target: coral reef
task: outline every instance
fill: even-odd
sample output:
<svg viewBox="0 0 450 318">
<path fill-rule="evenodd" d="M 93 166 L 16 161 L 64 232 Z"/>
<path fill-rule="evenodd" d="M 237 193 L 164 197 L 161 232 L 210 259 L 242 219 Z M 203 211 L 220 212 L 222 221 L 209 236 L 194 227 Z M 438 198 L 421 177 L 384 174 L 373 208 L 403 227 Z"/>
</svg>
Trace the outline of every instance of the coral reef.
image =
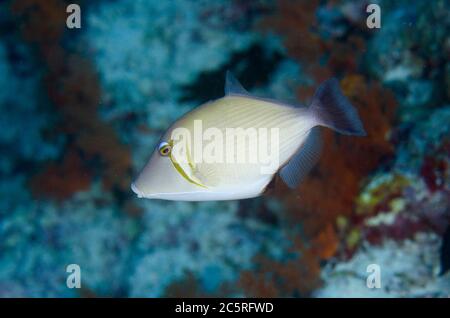
<svg viewBox="0 0 450 318">
<path fill-rule="evenodd" d="M 67 0 L 15 0 L 0 3 L 0 107 L 2 111 L 0 147 L 5 155 L 0 160 L 0 297 L 150 297 L 173 296 L 332 297 L 449 297 L 450 133 L 448 12 L 443 1 L 379 1 L 383 13 L 381 29 L 367 29 L 365 1 L 222 0 L 218 1 L 82 1 L 83 29 L 70 31 L 65 26 Z M 297 191 L 291 191 L 277 178 L 273 193 L 261 198 L 231 202 L 166 202 L 137 199 L 129 189 L 131 178 L 144 165 L 163 131 L 176 119 L 199 104 L 222 95 L 225 70 L 231 69 L 248 89 L 258 95 L 308 105 L 316 87 L 328 77 L 337 77 L 344 93 L 356 107 L 368 134 L 363 138 L 343 136 L 323 128 L 323 150 L 321 159 Z M 82 289 L 70 289 L 65 285 L 67 264 L 78 263 L 82 271 Z M 381 270 L 381 289 L 366 287 L 367 265 L 378 264 Z"/>
<path fill-rule="evenodd" d="M 105 197 L 105 193 L 101 191 L 100 185 L 94 186 L 90 192 L 79 192 L 70 199 L 59 205 L 42 200 L 36 205 L 26 190 L 23 178 L 7 182 L 2 181 L 1 187 L 2 197 L 11 198 L 6 202 L 2 201 L 2 212 L 4 220 L 0 230 L 2 257 L 0 264 L 0 292 L 2 297 L 47 297 L 80 296 L 84 290 L 92 290 L 96 295 L 109 296 L 125 296 L 124 283 L 119 277 L 127 277 L 125 267 L 134 233 L 132 220 L 127 219 L 126 215 L 117 208 L 113 209 L 108 202 L 112 198 Z M 83 270 L 82 291 L 67 288 L 65 283 L 67 275 L 65 271 L 67 264 L 78 263 Z"/>
<path fill-rule="evenodd" d="M 441 106 L 444 100 L 449 99 L 447 86 L 449 81 L 448 62 L 448 56 L 449 44 L 447 31 L 450 27 L 448 10 L 445 9 L 445 1 L 436 1 L 432 3 L 425 1 L 417 1 L 410 5 L 408 1 L 399 1 L 394 4 L 384 0 L 382 4 L 384 11 L 383 27 L 375 35 L 368 48 L 365 64 L 369 73 L 383 81 L 387 85 L 393 88 L 402 106 L 399 112 L 399 117 L 406 122 L 422 120 L 430 108 Z M 431 25 L 439 25 L 439 28 L 432 28 Z"/>
<path fill-rule="evenodd" d="M 340 77 L 343 91 L 357 108 L 368 132 L 368 136 L 360 139 L 338 136 L 328 131 L 324 133 L 324 148 L 321 160 L 301 187 L 297 196 L 291 196 L 282 186 L 279 193 L 286 207 L 283 214 L 291 222 L 286 222 L 285 229 L 292 237 L 293 242 L 304 240 L 304 244 L 293 244 L 298 257 L 291 267 L 284 262 L 273 262 L 263 259 L 259 270 L 245 272 L 241 282 L 253 295 L 276 296 L 308 295 L 321 284 L 320 265 L 322 260 L 351 258 L 362 242 L 381 243 L 386 239 L 406 240 L 421 232 L 433 232 L 442 235 L 448 220 L 448 142 L 446 138 L 445 110 L 424 118 L 424 123 L 419 122 L 409 138 L 406 134 L 408 117 L 402 116 L 402 111 L 408 106 L 405 100 L 410 99 L 418 102 L 418 109 L 427 105 L 418 98 L 399 94 L 401 87 L 390 85 L 391 91 L 384 86 L 385 79 L 379 84 L 365 68 L 375 53 L 384 59 L 383 48 L 395 54 L 391 46 L 384 44 L 381 48 L 376 42 L 383 41 L 387 31 L 392 39 L 400 38 L 406 42 L 399 44 L 401 50 L 408 50 L 408 38 L 402 37 L 403 26 L 393 32 L 393 26 L 398 15 L 404 8 L 401 4 L 391 7 L 392 13 L 384 18 L 385 23 L 392 26 L 377 33 L 369 31 L 362 21 L 366 17 L 359 12 L 365 8 L 359 4 L 335 2 L 321 7 L 318 2 L 279 1 L 278 11 L 262 23 L 264 28 L 273 28 L 283 36 L 288 53 L 302 65 L 306 61 L 304 69 L 313 83 L 317 83 L 332 75 Z M 417 15 L 424 10 L 420 19 L 443 18 L 444 13 L 438 12 L 443 3 L 438 3 L 425 10 L 422 1 L 409 8 Z M 435 46 L 443 48 L 445 39 L 441 33 L 434 34 L 423 21 L 414 25 L 419 31 L 437 37 Z M 300 269 L 310 271 L 294 284 L 276 283 L 287 277 L 295 277 Z M 442 51 L 438 49 L 432 54 L 424 51 L 422 56 L 439 61 L 444 61 Z M 388 170 L 385 181 L 372 180 L 375 169 Z M 298 89 L 299 98 L 307 101 L 306 97 L 312 96 L 312 86 Z M 417 53 L 425 46 L 428 38 L 414 38 Z M 433 64 L 432 76 L 443 77 L 441 63 Z M 419 169 L 404 169 L 401 164 L 410 165 L 419 160 Z M 418 155 L 411 144 L 416 142 L 423 151 Z M 394 116 L 399 113 L 399 128 L 394 127 Z M 379 72 L 384 75 L 395 66 L 392 64 Z M 397 99 L 401 100 L 402 109 L 397 113 Z M 274 275 L 282 277 L 274 281 L 265 277 Z M 429 96 L 435 103 L 440 101 L 439 96 Z M 416 61 L 413 66 L 419 69 L 425 67 Z M 410 142 L 400 142 L 403 136 Z M 326 278 L 323 284 L 331 284 Z M 377 60 L 370 67 L 377 66 Z M 407 173 L 415 175 L 408 178 Z"/>
<path fill-rule="evenodd" d="M 64 43 L 65 21 L 66 17 L 64 1 L 50 0 L 52 1 L 18 0 L 11 3 L 11 11 L 22 21 L 20 31 L 25 41 L 35 46 L 39 53 L 39 57 L 45 68 L 45 73 L 42 78 L 42 85 L 46 89 L 49 101 L 60 115 L 61 119 L 60 125 L 55 127 L 56 133 L 66 135 L 67 148 L 72 150 L 71 156 L 79 156 L 78 161 L 94 160 L 99 162 L 98 166 L 91 164 L 96 167 L 96 172 L 100 171 L 106 187 L 111 189 L 116 186 L 123 190 L 128 188 L 130 159 L 129 152 L 119 139 L 112 127 L 99 119 L 97 108 L 100 102 L 100 94 L 98 82 L 92 66 L 89 61 L 82 57 L 80 53 L 69 49 Z M 48 196 L 61 194 L 63 198 L 70 194 L 67 190 L 62 194 L 59 189 L 53 188 L 59 184 L 52 173 L 59 168 L 49 167 L 46 175 L 42 173 L 34 183 L 50 180 L 44 187 L 39 187 L 38 194 L 42 196 L 44 190 L 48 190 Z M 65 174 L 66 182 L 72 184 L 71 191 L 83 190 L 86 186 L 85 176 L 91 173 L 86 165 L 75 165 L 80 169 L 77 173 Z M 68 163 L 64 159 L 60 168 L 63 172 Z M 56 162 L 51 165 L 60 165 Z M 76 189 L 75 185 L 81 186 Z"/>
<path fill-rule="evenodd" d="M 0 137 L 0 145 L 3 154 L 1 162 L 1 173 L 14 172 L 20 162 L 43 161 L 55 158 L 59 153 L 58 144 L 62 143 L 58 139 L 47 142 L 45 130 L 48 125 L 55 121 L 55 117 L 50 114 L 32 97 L 37 94 L 38 88 L 37 84 L 41 76 L 41 70 L 34 67 L 32 63 L 28 62 L 31 58 L 30 52 L 25 46 L 4 37 L 0 43 L 0 84 L 2 88 L 0 95 L 0 106 L 3 114 L 0 119 L 0 123 L 3 128 Z M 15 123 L 27 122 L 27 130 Z M 13 59 L 16 59 L 22 63 L 13 64 Z"/>
<path fill-rule="evenodd" d="M 225 282 L 233 282 L 237 277 L 238 273 L 235 269 L 250 268 L 252 256 L 264 248 L 268 254 L 275 255 L 285 239 L 282 234 L 270 227 L 250 219 L 243 222 L 236 216 L 237 208 L 237 203 L 204 203 L 194 204 L 179 203 L 163 204 L 147 203 L 148 208 L 144 214 L 142 221 L 144 234 L 138 239 L 134 253 L 134 269 L 129 278 L 130 296 L 159 296 L 165 294 L 165 289 L 170 287 L 172 281 L 182 280 L 190 273 L 196 277 L 201 288 L 206 293 L 214 293 Z M 185 296 L 192 296 L 189 290 L 185 290 Z"/>
<path fill-rule="evenodd" d="M 131 173 L 128 149 L 121 140 L 133 148 L 135 171 L 143 165 L 161 132 L 173 120 L 194 106 L 194 101 L 179 102 L 186 93 L 186 87 L 206 72 L 219 68 L 233 55 L 236 67 L 251 54 L 271 49 L 274 56 L 279 56 L 280 44 L 276 40 L 263 44 L 258 34 L 241 32 L 245 25 L 237 25 L 234 33 L 226 34 L 223 30 L 232 24 L 221 25 L 216 16 L 226 2 L 215 8 L 204 8 L 204 3 L 180 2 L 186 9 L 173 7 L 165 2 L 157 3 L 120 1 L 108 5 L 99 3 L 88 11 L 86 32 L 76 38 L 78 43 L 66 44 L 67 31 L 60 22 L 64 15 L 64 1 L 46 2 L 18 0 L 11 4 L 15 19 L 23 24 L 19 42 L 23 39 L 41 66 L 42 76 L 32 83 L 37 87 L 43 86 L 43 103 L 47 113 L 55 115 L 55 121 L 45 118 L 47 136 L 62 136 L 54 152 L 38 161 L 31 170 L 2 182 L 2 195 L 10 199 L 1 203 L 7 217 L 1 231 L 3 256 L 0 274 L 2 296 L 157 296 L 168 295 L 176 290 L 175 283 L 195 274 L 195 289 L 210 294 L 243 295 L 237 288 L 224 289 L 228 281 L 231 286 L 243 268 L 250 268 L 253 255 L 264 250 L 267 255 L 279 255 L 284 242 L 288 242 L 276 228 L 255 218 L 241 219 L 237 202 L 195 204 L 191 203 L 166 203 L 138 200 L 128 190 Z M 65 266 L 70 263 L 79 263 L 83 274 L 82 290 L 72 290 L 65 286 Z M 161 17 L 160 26 L 172 25 L 174 29 L 162 33 L 151 25 L 137 25 L 122 14 L 120 8 L 126 8 L 144 23 L 157 22 L 156 17 Z M 125 29 L 136 36 L 136 41 L 118 50 L 118 33 Z M 173 51 L 180 63 L 173 64 L 173 55 L 163 63 L 160 49 Z M 45 140 L 35 140 L 34 145 L 53 145 Z M 172 23 L 172 17 L 187 14 L 177 23 Z M 28 261 L 27 265 L 16 267 L 22 257 Z M 90 51 L 81 53 L 80 47 L 90 46 Z M 210 28 L 200 27 L 204 21 L 209 21 Z M 223 74 L 216 80 L 223 86 Z M 130 64 L 141 65 L 130 71 Z M 183 290 L 184 295 L 192 295 L 189 290 Z M 33 100 L 32 95 L 23 98 Z"/>
<path fill-rule="evenodd" d="M 336 224 L 338 218 L 350 218 L 354 210 L 354 202 L 366 177 L 387 157 L 393 154 L 393 146 L 387 137 L 393 122 L 396 105 L 393 95 L 376 82 L 368 82 L 357 66 L 366 38 L 358 34 L 357 29 L 352 32 L 348 29 L 345 40 L 339 33 L 325 39 L 319 35 L 324 31 L 317 26 L 321 21 L 315 16 L 318 3 L 304 2 L 280 1 L 277 13 L 263 23 L 264 28 L 271 26 L 284 36 L 289 55 L 298 60 L 311 80 L 316 84 L 333 74 L 343 77 L 341 83 L 344 92 L 357 108 L 364 123 L 368 136 L 362 139 L 344 137 L 325 130 L 323 134 L 324 144 L 323 154 L 317 166 L 301 187 L 297 195 L 286 194 L 282 186 L 279 193 L 286 206 L 285 217 L 290 221 L 287 230 L 297 239 L 307 240 L 309 246 L 303 244 L 299 246 L 297 263 L 290 268 L 296 273 L 297 268 L 309 268 L 311 272 L 308 279 L 313 281 L 305 287 L 300 287 L 300 295 L 307 295 L 318 286 L 320 279 L 311 276 L 320 275 L 320 261 L 330 258 L 338 252 L 338 236 Z M 281 284 L 279 295 L 293 295 L 298 286 L 291 291 L 288 284 Z M 299 89 L 299 97 L 304 100 L 305 93 L 312 97 L 313 90 L 312 85 Z M 274 265 L 264 266 L 264 271 L 273 272 Z M 326 10 L 335 12 L 333 8 L 321 8 L 325 17 Z M 325 67 L 322 59 L 327 56 Z M 304 283 L 297 279 L 299 285 Z M 299 224 L 302 230 L 298 231 Z"/>
<path fill-rule="evenodd" d="M 335 264 L 329 263 L 323 271 L 324 287 L 316 291 L 314 296 L 319 297 L 367 297 L 371 298 L 378 297 L 447 297 L 450 291 L 449 276 L 439 276 L 436 265 L 439 261 L 439 237 L 432 234 L 420 234 L 415 237 L 413 241 L 407 240 L 400 242 L 388 240 L 380 246 L 365 245 L 349 261 Z M 376 264 L 380 266 L 381 272 L 381 288 L 370 288 L 366 287 L 367 267 L 371 264 Z"/>
</svg>

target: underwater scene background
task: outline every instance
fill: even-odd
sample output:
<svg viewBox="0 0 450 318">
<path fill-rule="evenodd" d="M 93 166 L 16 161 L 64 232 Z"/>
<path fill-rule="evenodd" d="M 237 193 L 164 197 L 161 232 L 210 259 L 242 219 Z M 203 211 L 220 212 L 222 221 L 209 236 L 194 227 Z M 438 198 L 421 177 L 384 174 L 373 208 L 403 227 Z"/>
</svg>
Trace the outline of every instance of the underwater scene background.
<svg viewBox="0 0 450 318">
<path fill-rule="evenodd" d="M 381 7 L 381 28 L 369 29 L 366 24 L 368 1 L 207 0 L 113 0 L 80 1 L 82 28 L 66 28 L 66 6 L 76 1 L 52 0 L 14 0 L 0 3 L 0 176 L 0 297 L 164 297 L 190 296 L 279 297 L 450 297 L 450 103 L 450 22 L 448 1 L 373 1 Z M 258 95 L 308 104 L 318 84 L 335 75 L 345 94 L 357 108 L 369 136 L 362 138 L 346 137 L 324 129 L 324 148 L 320 161 L 296 192 L 279 183 L 274 193 L 255 199 L 218 202 L 178 202 L 138 199 L 130 189 L 131 181 L 144 165 L 161 135 L 174 120 L 203 102 L 223 96 L 225 71 L 230 69 L 248 90 Z M 68 288 L 66 266 L 77 263 L 81 270 L 81 288 Z M 366 283 L 370 263 L 380 266 L 382 288 L 369 288 Z"/>
</svg>

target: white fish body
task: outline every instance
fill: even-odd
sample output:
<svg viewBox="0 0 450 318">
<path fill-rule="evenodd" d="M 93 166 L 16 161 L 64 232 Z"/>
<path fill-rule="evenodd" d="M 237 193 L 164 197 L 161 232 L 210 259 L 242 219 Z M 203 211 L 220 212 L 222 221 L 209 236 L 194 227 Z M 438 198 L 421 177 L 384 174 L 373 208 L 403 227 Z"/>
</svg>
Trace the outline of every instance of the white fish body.
<svg viewBox="0 0 450 318">
<path fill-rule="evenodd" d="M 132 189 L 139 197 L 172 200 L 195 201 L 218 200 L 234 200 L 255 197 L 261 195 L 277 172 L 290 188 L 295 188 L 317 160 L 320 149 L 320 140 L 316 126 L 326 126 L 345 134 L 364 135 L 364 130 L 356 112 L 340 92 L 337 82 L 332 80 L 322 85 L 310 107 L 293 107 L 281 103 L 252 96 L 246 92 L 233 76 L 227 73 L 226 94 L 223 98 L 201 105 L 175 122 L 162 137 L 159 149 L 155 150 L 146 166 L 132 185 Z M 255 133 L 246 135 L 248 139 L 228 139 L 236 141 L 233 145 L 226 143 L 230 128 Z M 261 139 L 267 148 L 265 153 L 272 162 L 263 161 L 256 153 L 257 160 L 250 160 L 252 154 L 260 145 Z M 181 128 L 191 137 L 173 142 L 174 132 Z M 197 158 L 199 154 L 213 154 L 217 160 L 213 162 Z M 199 123 L 202 131 L 215 132 L 209 136 L 198 134 Z M 223 145 L 220 151 L 210 145 L 213 141 Z M 183 145 L 185 152 L 176 152 L 175 147 Z M 165 150 L 169 149 L 167 154 L 161 154 L 161 144 Z M 264 136 L 258 133 L 266 131 Z M 254 136 L 259 138 L 252 142 Z"/>
</svg>

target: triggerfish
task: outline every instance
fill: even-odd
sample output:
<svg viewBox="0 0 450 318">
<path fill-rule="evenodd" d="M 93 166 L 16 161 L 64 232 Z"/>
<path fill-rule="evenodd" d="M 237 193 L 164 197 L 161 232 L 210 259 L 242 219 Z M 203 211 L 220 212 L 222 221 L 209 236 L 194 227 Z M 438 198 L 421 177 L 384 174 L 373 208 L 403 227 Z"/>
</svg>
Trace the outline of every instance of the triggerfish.
<svg viewBox="0 0 450 318">
<path fill-rule="evenodd" d="M 330 79 L 322 83 L 318 88 L 309 107 L 296 106 L 254 96 L 247 92 L 231 73 L 227 72 L 224 97 L 206 103 L 192 110 L 173 123 L 161 138 L 144 168 L 131 186 L 132 191 L 142 198 L 187 201 L 232 200 L 256 197 L 264 193 L 275 176 L 279 175 L 289 188 L 295 189 L 317 161 L 321 150 L 320 133 L 321 127 L 326 127 L 345 135 L 365 136 L 366 134 L 357 112 L 342 92 L 336 79 Z"/>
</svg>

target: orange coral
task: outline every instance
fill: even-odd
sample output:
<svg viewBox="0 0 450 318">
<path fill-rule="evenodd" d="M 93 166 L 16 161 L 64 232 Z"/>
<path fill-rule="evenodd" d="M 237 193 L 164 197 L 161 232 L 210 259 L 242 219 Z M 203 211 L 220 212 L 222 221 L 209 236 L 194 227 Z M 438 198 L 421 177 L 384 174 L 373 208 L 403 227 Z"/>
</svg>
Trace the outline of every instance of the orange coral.
<svg viewBox="0 0 450 318">
<path fill-rule="evenodd" d="M 37 43 L 42 48 L 46 45 L 52 45 L 58 42 L 61 38 L 64 31 L 66 16 L 66 6 L 64 1 L 56 0 L 13 0 L 11 7 L 13 12 L 20 14 L 25 31 L 23 33 L 24 39 L 32 43 Z"/>
<path fill-rule="evenodd" d="M 202 287 L 201 281 L 198 279 L 192 271 L 185 271 L 185 272 L 181 279 L 173 281 L 165 288 L 164 297 L 175 298 L 194 298 L 217 297 L 225 297 L 236 292 L 235 288 L 227 283 L 223 283 L 218 289 L 211 292 L 206 292 Z"/>
<path fill-rule="evenodd" d="M 306 236 L 312 239 L 313 244 L 320 242 L 317 255 L 326 259 L 333 255 L 333 253 L 320 252 L 320 250 L 330 251 L 337 250 L 336 245 L 337 237 L 329 232 L 334 226 L 338 217 L 352 218 L 355 210 L 355 200 L 367 175 L 375 169 L 383 158 L 393 153 L 393 146 L 387 139 L 396 103 L 392 95 L 376 83 L 366 85 L 364 79 L 357 75 L 348 75 L 340 82 L 343 90 L 357 108 L 367 131 L 367 136 L 363 138 L 350 137 L 339 135 L 329 130 L 323 130 L 324 147 L 322 156 L 314 170 L 300 187 L 298 196 L 289 195 L 285 197 L 289 207 L 289 213 L 288 217 L 302 223 Z M 328 229 L 328 235 L 324 237 L 324 229 Z"/>
<path fill-rule="evenodd" d="M 68 137 L 69 143 L 66 147 L 76 150 L 72 156 L 79 155 L 78 160 L 86 160 L 92 164 L 98 161 L 98 164 L 90 168 L 91 171 L 100 171 L 104 186 L 108 188 L 117 187 L 123 190 L 128 188 L 131 162 L 129 151 L 120 141 L 114 129 L 100 119 L 97 113 L 97 107 L 100 103 L 101 93 L 97 77 L 91 63 L 79 54 L 67 51 L 62 45 L 66 20 L 65 2 L 60 0 L 50 0 L 46 1 L 34 0 L 17 0 L 12 3 L 11 9 L 22 19 L 22 33 L 25 40 L 36 45 L 39 50 L 41 59 L 47 70 L 44 79 L 44 83 L 49 98 L 58 112 L 62 115 L 62 123 L 58 132 L 64 132 Z M 39 181 L 52 180 L 55 170 L 58 163 L 51 163 L 49 168 L 44 170 L 47 176 L 40 174 L 36 177 Z M 69 188 L 74 192 L 83 189 L 74 187 L 81 184 L 76 182 Z M 37 192 L 41 193 L 53 187 L 49 185 L 48 187 L 44 186 Z M 59 170 L 69 174 L 73 172 L 65 170 L 69 167 L 62 166 Z M 77 172 L 81 174 L 87 168 L 87 164 L 82 171 Z M 72 166 L 73 170 L 80 166 Z"/>
<path fill-rule="evenodd" d="M 332 224 L 328 224 L 325 228 L 318 233 L 314 238 L 314 240 L 312 243 L 312 252 L 317 255 L 321 259 L 327 259 L 331 257 L 335 254 L 338 249 L 338 238 L 335 230 Z"/>
<path fill-rule="evenodd" d="M 321 56 L 323 52 L 323 43 L 320 39 L 318 34 L 314 30 L 317 24 L 315 16 L 315 11 L 319 3 L 319 0 L 304 1 L 291 1 L 283 0 L 278 2 L 278 9 L 276 14 L 264 20 L 262 23 L 263 28 L 268 29 L 273 29 L 282 34 L 285 40 L 284 43 L 290 54 L 299 60 L 308 61 L 314 60 Z M 311 64 L 307 64 L 306 67 L 312 67 L 316 68 L 316 65 Z"/>
<path fill-rule="evenodd" d="M 369 174 L 379 163 L 383 157 L 392 154 L 393 147 L 386 138 L 389 132 L 395 104 L 393 96 L 381 88 L 381 86 L 375 83 L 367 85 L 362 77 L 357 75 L 348 75 L 341 82 L 342 89 L 358 110 L 368 135 L 363 138 L 350 137 L 339 135 L 329 130 L 323 130 L 324 149 L 323 154 L 315 170 L 301 186 L 299 202 L 304 210 L 308 210 L 317 218 L 320 213 L 339 215 L 346 215 L 353 210 L 353 202 L 359 192 L 361 180 Z"/>
<path fill-rule="evenodd" d="M 33 178 L 30 185 L 33 192 L 36 196 L 49 196 L 61 200 L 71 196 L 74 192 L 88 189 L 91 182 L 91 176 L 88 170 L 83 165 L 79 157 L 74 150 L 66 153 L 66 154 L 62 162 L 57 164 L 53 163 L 48 165 L 45 169 Z"/>
<path fill-rule="evenodd" d="M 187 297 L 191 298 L 200 297 L 207 297 L 201 290 L 200 285 L 196 277 L 191 271 L 185 273 L 184 277 L 181 279 L 173 282 L 166 287 L 165 292 L 165 297 L 174 298 L 180 298 Z"/>
<path fill-rule="evenodd" d="M 365 47 L 365 39 L 361 32 L 355 32 L 340 40 L 322 40 L 317 33 L 316 9 L 320 1 L 298 1 L 280 0 L 277 13 L 263 22 L 264 29 L 273 28 L 284 37 L 284 42 L 289 54 L 303 64 L 308 74 L 318 83 L 334 75 L 341 75 L 342 79 L 340 83 L 344 93 L 357 108 L 368 135 L 363 138 L 339 135 L 328 129 L 323 129 L 323 151 L 321 159 L 297 192 L 287 191 L 282 182 L 275 193 L 284 200 L 287 209 L 285 215 L 285 230 L 295 237 L 295 241 L 300 240 L 297 228 L 300 223 L 302 230 L 302 239 L 309 244 L 294 244 L 299 257 L 286 263 L 271 261 L 261 256 L 254 261 L 262 268 L 255 273 L 244 272 L 240 281 L 245 291 L 252 295 L 267 296 L 277 296 L 308 295 L 320 285 L 320 261 L 334 256 L 338 251 L 347 249 L 338 242 L 343 241 L 347 232 L 337 231 L 337 218 L 352 219 L 355 213 L 355 200 L 365 179 L 379 164 L 383 159 L 393 153 L 393 145 L 388 141 L 388 136 L 396 108 L 396 102 L 393 95 L 378 83 L 369 81 L 362 75 L 358 73 L 358 60 Z M 298 97 L 303 100 L 313 95 L 315 87 L 303 87 L 298 90 Z M 259 288 L 263 288 L 264 294 L 258 293 Z M 273 275 L 280 276 L 274 281 Z M 260 281 L 269 279 L 268 283 Z M 280 280 L 286 283 L 277 284 Z"/>
<path fill-rule="evenodd" d="M 320 264 L 319 259 L 311 248 L 306 247 L 299 238 L 294 239 L 294 246 L 292 250 L 294 257 L 285 261 L 274 261 L 262 256 L 256 257 L 255 261 L 260 267 L 256 270 L 243 271 L 240 277 L 239 284 L 242 288 L 247 296 L 254 297 L 293 297 L 291 296 L 304 297 L 308 296 L 321 284 L 320 273 Z"/>
</svg>

